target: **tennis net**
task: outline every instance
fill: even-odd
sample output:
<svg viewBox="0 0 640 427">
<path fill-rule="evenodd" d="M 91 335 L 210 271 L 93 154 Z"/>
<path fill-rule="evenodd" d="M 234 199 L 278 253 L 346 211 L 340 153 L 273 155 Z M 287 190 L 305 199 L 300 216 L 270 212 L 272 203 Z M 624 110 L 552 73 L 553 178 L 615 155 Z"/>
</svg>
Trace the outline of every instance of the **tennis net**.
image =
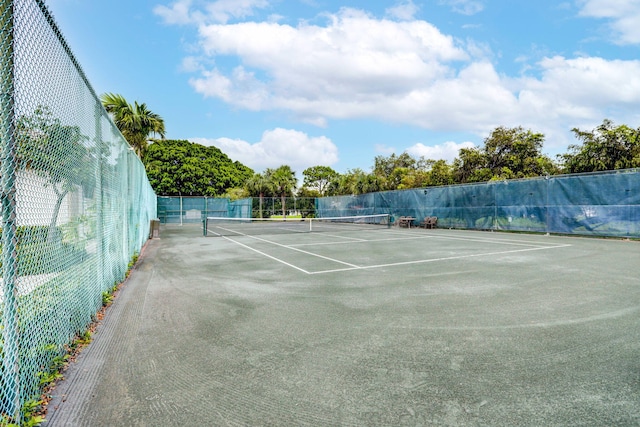
<svg viewBox="0 0 640 427">
<path fill-rule="evenodd" d="M 357 231 L 369 229 L 378 229 L 390 227 L 390 214 L 377 214 L 375 215 L 368 215 L 333 217 L 317 218 L 296 218 L 292 217 L 282 218 L 243 218 L 207 217 L 204 222 L 203 236 L 230 236 L 303 233 L 314 232 L 334 232 Z"/>
</svg>

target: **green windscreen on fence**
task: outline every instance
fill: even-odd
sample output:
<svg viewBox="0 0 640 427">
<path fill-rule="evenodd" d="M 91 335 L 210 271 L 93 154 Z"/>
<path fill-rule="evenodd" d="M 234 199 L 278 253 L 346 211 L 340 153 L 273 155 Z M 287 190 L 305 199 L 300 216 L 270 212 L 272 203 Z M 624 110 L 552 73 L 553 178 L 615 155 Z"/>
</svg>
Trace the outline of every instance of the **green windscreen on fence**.
<svg viewBox="0 0 640 427">
<path fill-rule="evenodd" d="M 0 165 L 2 192 L 2 285 L 0 289 L 0 314 L 2 329 L 0 340 L 0 424 L 9 420 L 21 424 L 20 408 L 26 401 L 39 398 L 41 382 L 48 374 L 53 360 L 63 354 L 76 335 L 85 331 L 102 304 L 102 294 L 123 280 L 130 260 L 149 237 L 150 220 L 156 217 L 156 197 L 148 181 L 142 164 L 111 121 L 59 31 L 42 0 L 0 1 L 1 40 Z"/>
<path fill-rule="evenodd" d="M 157 200 L 157 216 L 162 224 L 168 224 L 201 223 L 206 217 L 220 217 L 247 218 L 251 216 L 251 198 L 242 199 L 233 201 L 227 198 L 212 198 L 200 196 L 159 196 Z"/>
<path fill-rule="evenodd" d="M 248 198 L 232 201 L 227 198 L 212 198 L 200 196 L 158 196 L 158 211 L 157 215 L 161 223 L 167 224 L 201 223 L 206 217 L 251 218 L 268 218 L 276 216 L 282 216 L 283 210 L 283 199 L 279 197 Z M 284 211 L 286 216 L 298 216 L 306 218 L 315 216 L 315 198 L 304 198 L 285 197 L 284 202 Z"/>
<path fill-rule="evenodd" d="M 400 216 L 410 216 L 419 221 L 428 216 L 438 217 L 437 227 L 488 230 L 510 230 L 597 236 L 640 237 L 640 170 L 632 169 L 598 173 L 554 176 L 523 180 L 495 181 L 486 183 L 383 192 L 352 196 L 325 197 L 317 200 L 316 213 L 319 217 L 387 213 L 396 218 Z"/>
</svg>

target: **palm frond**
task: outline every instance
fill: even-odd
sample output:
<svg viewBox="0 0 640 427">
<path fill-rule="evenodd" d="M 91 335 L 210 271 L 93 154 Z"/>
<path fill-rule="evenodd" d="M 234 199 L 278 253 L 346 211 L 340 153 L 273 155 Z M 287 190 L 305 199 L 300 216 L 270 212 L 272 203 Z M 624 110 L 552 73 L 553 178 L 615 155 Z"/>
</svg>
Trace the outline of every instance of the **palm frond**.
<svg viewBox="0 0 640 427">
<path fill-rule="evenodd" d="M 140 104 L 136 101 L 131 106 L 122 95 L 110 93 L 106 93 L 101 96 L 101 101 L 106 111 L 111 115 L 116 126 L 141 158 L 147 146 L 150 134 L 157 134 L 164 138 L 165 136 L 165 129 L 164 122 L 161 116 L 149 110 L 145 103 Z"/>
</svg>

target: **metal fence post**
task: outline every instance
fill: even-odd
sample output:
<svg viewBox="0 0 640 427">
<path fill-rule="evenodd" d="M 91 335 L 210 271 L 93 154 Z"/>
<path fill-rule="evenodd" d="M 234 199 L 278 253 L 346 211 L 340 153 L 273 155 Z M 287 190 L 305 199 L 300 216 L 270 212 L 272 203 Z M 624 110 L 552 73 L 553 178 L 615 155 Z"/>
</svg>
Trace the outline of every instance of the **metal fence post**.
<svg viewBox="0 0 640 427">
<path fill-rule="evenodd" d="M 2 309 L 3 328 L 2 335 L 2 391 L 2 405 L 5 413 L 9 414 L 16 420 L 20 421 L 20 409 L 21 403 L 19 362 L 18 301 L 16 282 L 17 278 L 16 201 L 16 170 L 17 156 L 14 135 L 14 60 L 13 41 L 14 5 L 12 0 L 0 2 L 0 28 L 2 32 L 0 66 L 0 98 L 0 133 L 1 170 L 2 228 L 3 294 Z"/>
<path fill-rule="evenodd" d="M 94 110 L 95 132 L 95 144 L 96 162 L 95 175 L 96 180 L 95 184 L 96 200 L 95 202 L 97 207 L 96 212 L 96 233 L 95 237 L 96 241 L 97 261 L 97 274 L 98 282 L 104 286 L 104 265 L 105 261 L 104 257 L 105 251 L 104 219 L 103 200 L 103 176 L 102 178 L 103 154 L 102 118 L 103 110 L 102 104 L 96 101 Z"/>
</svg>

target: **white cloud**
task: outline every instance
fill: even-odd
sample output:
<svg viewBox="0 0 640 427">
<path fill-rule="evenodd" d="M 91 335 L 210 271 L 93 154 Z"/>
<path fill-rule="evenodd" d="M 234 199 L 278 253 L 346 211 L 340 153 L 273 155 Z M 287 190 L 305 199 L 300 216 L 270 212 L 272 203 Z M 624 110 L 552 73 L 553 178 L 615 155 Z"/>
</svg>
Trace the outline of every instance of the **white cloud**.
<svg viewBox="0 0 640 427">
<path fill-rule="evenodd" d="M 230 20 L 236 18 L 245 18 L 254 14 L 255 9 L 265 8 L 269 6 L 268 0 L 219 0 L 211 2 L 195 1 L 204 7 L 205 12 L 196 10 L 192 0 L 177 0 L 169 6 L 159 5 L 153 9 L 155 14 L 159 16 L 168 24 L 206 24 L 207 22 L 226 23 Z"/>
<path fill-rule="evenodd" d="M 387 115 L 380 108 L 390 100 L 407 98 L 416 88 L 428 86 L 452 73 L 447 63 L 468 60 L 468 55 L 453 40 L 425 21 L 397 22 L 375 19 L 362 12 L 344 8 L 339 14 L 330 16 L 331 23 L 327 27 L 301 24 L 297 27 L 266 22 L 248 22 L 231 25 L 210 25 L 200 27 L 201 42 L 205 54 L 212 56 L 235 56 L 240 58 L 245 70 L 259 70 L 262 79 L 251 79 L 251 86 L 259 92 L 260 105 L 251 108 L 294 111 L 297 116 L 308 121 L 319 121 L 319 117 L 343 118 Z M 211 70 L 191 80 L 192 87 L 205 96 L 220 98 L 233 105 L 247 108 L 247 87 L 250 71 L 239 73 L 238 68 L 224 75 L 222 70 Z M 227 83 L 221 87 L 220 81 L 223 76 Z"/>
<path fill-rule="evenodd" d="M 473 15 L 478 13 L 484 10 L 484 2 L 477 0 L 440 0 L 440 4 L 443 4 L 451 6 L 453 11 L 465 15 Z"/>
<path fill-rule="evenodd" d="M 278 128 L 264 132 L 260 141 L 255 143 L 235 139 L 223 138 L 214 139 L 196 138 L 190 138 L 193 142 L 209 146 L 216 146 L 235 161 L 239 161 L 257 171 L 261 171 L 267 168 L 276 168 L 285 164 L 290 166 L 299 174 L 308 167 L 318 165 L 333 165 L 338 162 L 338 150 L 334 143 L 328 138 L 323 136 L 317 137 L 312 137 L 300 131 Z"/>
<path fill-rule="evenodd" d="M 610 21 L 609 26 L 613 33 L 614 41 L 620 44 L 640 44 L 640 0 L 579 0 L 579 3 L 582 7 L 579 13 L 581 16 L 594 18 L 607 19 Z"/>
<path fill-rule="evenodd" d="M 559 56 L 551 58 L 545 58 L 538 65 L 544 70 L 542 79 L 526 85 L 532 89 L 536 89 L 539 93 L 546 93 L 551 100 L 551 93 L 560 94 L 564 102 L 598 108 L 608 104 L 629 105 L 637 105 L 640 101 L 640 61 L 607 60 L 596 57 L 569 59 Z"/>
<path fill-rule="evenodd" d="M 421 143 L 416 144 L 406 150 L 409 154 L 416 158 L 423 157 L 427 159 L 438 160 L 445 160 L 448 162 L 452 162 L 458 155 L 461 148 L 471 148 L 475 146 L 472 142 L 467 142 L 457 143 L 449 141 L 442 144 L 433 146 L 428 146 Z"/>
<path fill-rule="evenodd" d="M 192 23 L 196 21 L 196 17 L 191 14 L 190 9 L 192 2 L 191 0 L 177 0 L 169 7 L 162 5 L 158 5 L 153 9 L 154 13 L 163 18 L 165 23 L 175 25 L 173 24 L 183 25 Z"/>
<path fill-rule="evenodd" d="M 202 77 L 191 79 L 190 83 L 196 91 L 206 96 L 217 97 L 228 103 L 244 108 L 251 111 L 258 111 L 264 109 L 268 109 L 268 101 L 269 95 L 267 86 L 255 78 L 252 72 L 248 72 L 242 67 L 236 67 L 230 76 L 225 76 L 216 69 L 202 72 Z"/>
<path fill-rule="evenodd" d="M 543 73 L 540 79 L 522 79 L 519 83 L 519 105 L 521 110 L 538 119 L 571 121 L 575 122 L 595 119 L 602 120 L 607 111 L 632 107 L 640 103 L 640 61 L 607 60 L 600 58 L 585 58 L 569 59 L 558 56 L 551 58 L 545 58 L 538 64 Z"/>
<path fill-rule="evenodd" d="M 554 147 L 565 145 L 570 142 L 567 138 L 569 129 L 576 127 L 587 129 L 593 128 L 605 118 L 612 118 L 610 114 L 616 114 L 616 120 L 633 123 L 640 118 L 634 106 L 640 105 L 640 61 L 606 60 L 602 58 L 590 57 L 570 59 L 557 56 L 544 59 L 537 64 L 541 72 L 541 78 L 524 78 L 517 81 L 514 86 L 518 88 L 518 119 L 522 125 L 544 133 L 547 137 L 545 146 Z"/>
<path fill-rule="evenodd" d="M 226 23 L 233 18 L 244 18 L 253 15 L 255 9 L 268 7 L 269 3 L 265 0 L 218 0 L 207 5 L 207 11 L 214 22 Z"/>
<path fill-rule="evenodd" d="M 399 3 L 395 6 L 392 7 L 385 10 L 386 14 L 391 17 L 399 20 L 403 20 L 407 21 L 412 20 L 419 9 L 413 2 L 412 0 L 406 0 L 406 1 Z"/>
<path fill-rule="evenodd" d="M 374 147 L 375 152 L 378 153 L 385 155 L 390 155 L 396 152 L 396 148 L 394 147 L 387 146 L 383 144 L 375 144 Z"/>
<path fill-rule="evenodd" d="M 580 15 L 601 18 L 618 18 L 626 14 L 631 13 L 637 10 L 640 4 L 637 0 L 617 0 L 613 1 L 609 0 L 578 0 L 578 4 L 581 5 Z"/>
<path fill-rule="evenodd" d="M 495 59 L 486 45 L 473 41 L 462 43 L 443 33 L 426 21 L 414 20 L 400 22 L 376 18 L 362 11 L 346 8 L 328 16 L 325 25 L 302 23 L 294 26 L 270 22 L 245 22 L 228 25 L 199 25 L 202 58 L 216 64 L 216 68 L 190 58 L 184 65 L 196 71 L 190 82 L 193 88 L 204 96 L 222 100 L 231 106 L 252 111 L 282 111 L 300 121 L 323 127 L 332 119 L 372 119 L 392 123 L 408 124 L 435 130 L 473 132 L 485 137 L 496 126 L 522 126 L 546 134 L 549 145 L 566 144 L 570 128 L 588 123 L 595 126 L 608 117 L 620 122 L 638 121 L 636 105 L 640 102 L 640 61 L 610 60 L 594 57 L 549 57 L 523 70 L 523 76 L 511 77 L 499 73 L 491 61 Z M 584 11 L 595 14 L 596 0 L 584 1 Z M 615 7 L 606 13 L 604 6 L 598 14 L 620 14 Z M 225 66 L 226 57 L 232 57 L 233 66 Z"/>
<path fill-rule="evenodd" d="M 185 72 L 191 72 L 204 71 L 200 62 L 200 59 L 196 57 L 190 56 L 183 58 L 183 60 L 180 69 Z"/>
</svg>

